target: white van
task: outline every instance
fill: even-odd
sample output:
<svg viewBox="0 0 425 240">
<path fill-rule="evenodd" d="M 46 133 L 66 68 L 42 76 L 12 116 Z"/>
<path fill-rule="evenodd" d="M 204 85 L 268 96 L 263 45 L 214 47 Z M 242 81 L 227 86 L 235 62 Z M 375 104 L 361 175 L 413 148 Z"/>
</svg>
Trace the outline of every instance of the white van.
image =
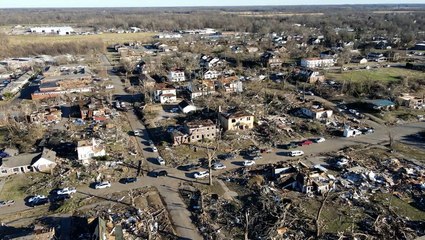
<svg viewBox="0 0 425 240">
<path fill-rule="evenodd" d="M 290 151 L 289 155 L 292 157 L 300 156 L 304 155 L 304 152 L 299 150 L 293 150 L 295 151 Z"/>
</svg>

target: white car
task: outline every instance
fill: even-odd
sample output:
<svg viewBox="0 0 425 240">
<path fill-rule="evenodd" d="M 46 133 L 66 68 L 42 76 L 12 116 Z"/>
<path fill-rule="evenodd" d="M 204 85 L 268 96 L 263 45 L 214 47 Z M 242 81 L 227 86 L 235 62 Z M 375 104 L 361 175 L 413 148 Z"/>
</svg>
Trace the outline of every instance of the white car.
<svg viewBox="0 0 425 240">
<path fill-rule="evenodd" d="M 211 167 L 215 170 L 227 169 L 226 168 L 226 166 L 224 164 L 220 163 L 216 163 Z"/>
<path fill-rule="evenodd" d="M 152 152 L 158 152 L 158 149 L 154 146 L 152 146 Z"/>
<path fill-rule="evenodd" d="M 95 185 L 95 189 L 99 189 L 110 188 L 111 186 L 110 182 L 106 181 L 107 182 L 102 182 L 98 183 Z"/>
<path fill-rule="evenodd" d="M 299 150 L 293 150 L 295 151 L 290 151 L 289 154 L 291 157 L 301 156 L 304 155 L 304 152 Z"/>
<path fill-rule="evenodd" d="M 319 138 L 317 138 L 313 140 L 314 142 L 319 143 L 325 142 L 325 138 L 321 137 Z"/>
<path fill-rule="evenodd" d="M 194 178 L 198 179 L 207 177 L 208 175 L 209 177 L 209 172 L 207 171 L 199 171 L 201 172 L 197 172 L 194 174 Z"/>
<path fill-rule="evenodd" d="M 134 130 L 134 135 L 137 136 L 141 136 L 141 131 L 139 130 Z"/>
<path fill-rule="evenodd" d="M 166 164 L 165 160 L 161 157 L 159 156 L 157 159 L 159 165 L 165 165 Z"/>
<path fill-rule="evenodd" d="M 62 188 L 64 189 L 59 189 L 57 192 L 58 195 L 69 195 L 75 193 L 76 193 L 76 189 L 74 188 Z"/>
<path fill-rule="evenodd" d="M 250 160 L 246 160 L 243 162 L 243 166 L 251 166 L 255 164 L 255 161 Z"/>
<path fill-rule="evenodd" d="M 28 199 L 28 203 L 31 203 L 36 202 L 42 199 L 47 199 L 47 197 L 43 195 L 38 195 L 34 196 Z"/>
</svg>

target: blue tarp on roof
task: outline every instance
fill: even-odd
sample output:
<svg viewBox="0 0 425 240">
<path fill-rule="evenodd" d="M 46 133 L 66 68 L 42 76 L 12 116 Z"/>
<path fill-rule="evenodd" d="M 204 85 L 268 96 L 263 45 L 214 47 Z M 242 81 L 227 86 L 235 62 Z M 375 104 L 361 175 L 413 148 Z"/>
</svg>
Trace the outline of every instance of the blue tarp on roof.
<svg viewBox="0 0 425 240">
<path fill-rule="evenodd" d="M 394 106 L 395 104 L 395 103 L 389 100 L 383 99 L 377 99 L 375 100 L 369 100 L 365 101 L 376 106 L 383 107 Z"/>
</svg>

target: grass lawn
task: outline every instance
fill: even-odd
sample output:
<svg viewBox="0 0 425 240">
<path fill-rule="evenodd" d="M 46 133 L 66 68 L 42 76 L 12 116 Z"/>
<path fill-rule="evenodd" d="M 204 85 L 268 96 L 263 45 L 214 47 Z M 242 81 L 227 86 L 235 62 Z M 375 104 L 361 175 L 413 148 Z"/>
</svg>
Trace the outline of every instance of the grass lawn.
<svg viewBox="0 0 425 240">
<path fill-rule="evenodd" d="M 386 206 L 390 206 L 396 213 L 402 216 L 407 217 L 411 220 L 414 221 L 421 221 L 425 220 L 425 212 L 422 211 L 416 208 L 409 203 L 388 193 L 383 193 L 375 196 L 375 201 L 377 201 L 381 203 Z"/>
<path fill-rule="evenodd" d="M 339 73 L 327 73 L 326 76 L 329 80 L 330 79 L 337 81 L 345 81 L 343 80 L 352 81 L 368 81 L 372 80 L 385 81 L 396 81 L 401 80 L 403 77 L 407 77 L 411 80 L 420 79 L 418 78 L 423 78 L 423 72 L 417 71 L 401 68 L 393 68 L 382 68 L 366 70 L 350 71 Z"/>
<path fill-rule="evenodd" d="M 396 151 L 397 152 L 401 154 L 407 158 L 412 158 L 422 162 L 425 163 L 425 151 L 422 150 L 418 148 L 404 144 L 398 142 L 394 144 L 394 148 Z"/>
<path fill-rule="evenodd" d="M 27 195 L 26 191 L 31 184 L 33 183 L 33 179 L 37 179 L 39 177 L 43 175 L 39 173 L 27 173 L 25 174 L 21 174 L 9 176 L 6 181 L 3 188 L 0 193 L 0 199 L 3 200 L 15 200 L 15 201 L 24 199 Z M 45 194 L 44 192 L 40 192 L 39 194 Z"/>
<path fill-rule="evenodd" d="M 49 42 L 54 43 L 59 42 L 82 41 L 101 39 L 104 43 L 109 44 L 116 43 L 120 43 L 132 41 L 149 41 L 156 34 L 152 32 L 142 32 L 140 33 L 127 33 L 123 34 L 111 33 L 106 33 L 94 35 L 71 35 L 67 36 L 51 35 L 12 35 L 8 36 L 10 42 L 16 45 L 22 45 L 28 43 L 42 43 Z"/>
</svg>

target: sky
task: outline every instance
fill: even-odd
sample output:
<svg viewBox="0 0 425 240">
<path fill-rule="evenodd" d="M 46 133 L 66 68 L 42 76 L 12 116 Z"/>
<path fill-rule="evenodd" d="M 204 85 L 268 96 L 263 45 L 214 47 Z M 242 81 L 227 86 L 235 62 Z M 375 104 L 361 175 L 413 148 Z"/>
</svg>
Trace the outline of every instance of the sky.
<svg viewBox="0 0 425 240">
<path fill-rule="evenodd" d="M 82 7 L 162 7 L 185 6 L 241 6 L 264 5 L 319 5 L 352 4 L 398 4 L 417 3 L 425 4 L 425 0 L 213 0 L 215 1 L 207 0 L 129 0 L 0 0 L 0 8 L 54 8 L 75 7 L 73 8 Z"/>
</svg>

